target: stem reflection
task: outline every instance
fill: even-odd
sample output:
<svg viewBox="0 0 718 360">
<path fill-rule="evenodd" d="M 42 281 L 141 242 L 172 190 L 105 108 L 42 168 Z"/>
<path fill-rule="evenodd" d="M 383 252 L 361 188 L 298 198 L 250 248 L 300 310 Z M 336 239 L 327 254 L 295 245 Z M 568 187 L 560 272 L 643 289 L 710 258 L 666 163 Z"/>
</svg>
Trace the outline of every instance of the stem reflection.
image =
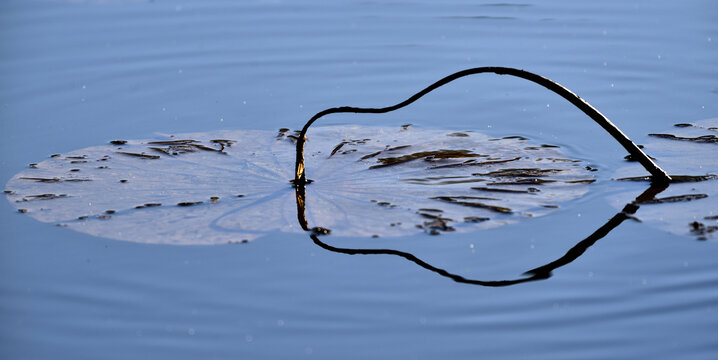
<svg viewBox="0 0 718 360">
<path fill-rule="evenodd" d="M 525 272 L 522 278 L 503 280 L 490 280 L 468 279 L 462 276 L 432 265 L 410 253 L 391 249 L 366 249 L 342 248 L 330 245 L 320 240 L 319 236 L 329 234 L 330 230 L 322 227 L 309 227 L 305 214 L 305 200 L 306 196 L 305 185 L 299 183 L 295 188 L 298 220 L 301 227 L 306 231 L 311 232 L 310 237 L 317 246 L 329 251 L 351 255 L 392 255 L 401 257 L 418 265 L 423 268 L 460 283 L 493 287 L 500 287 L 551 278 L 553 271 L 572 262 L 585 253 L 587 249 L 603 238 L 627 219 L 631 218 L 639 208 L 639 204 L 655 198 L 655 196 L 665 190 L 669 186 L 664 184 L 652 185 L 632 201 L 626 204 L 623 209 L 612 217 L 603 225 L 571 248 L 562 256 L 553 261 Z"/>
</svg>

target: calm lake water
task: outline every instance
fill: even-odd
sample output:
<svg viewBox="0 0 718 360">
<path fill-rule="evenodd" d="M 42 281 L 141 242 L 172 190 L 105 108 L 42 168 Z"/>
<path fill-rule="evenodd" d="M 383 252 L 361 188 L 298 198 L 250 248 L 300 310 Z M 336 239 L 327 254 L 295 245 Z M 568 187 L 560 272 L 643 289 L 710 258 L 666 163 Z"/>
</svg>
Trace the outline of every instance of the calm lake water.
<svg viewBox="0 0 718 360">
<path fill-rule="evenodd" d="M 677 123 L 718 117 L 718 3 L 710 1 L 491 2 L 435 1 L 380 2 L 368 1 L 305 2 L 263 1 L 7 1 L 0 2 L 0 181 L 4 184 L 16 173 L 48 156 L 119 139 L 147 138 L 156 133 L 202 132 L 211 130 L 300 128 L 318 110 L 338 105 L 381 106 L 394 104 L 443 76 L 465 68 L 490 65 L 522 68 L 557 80 L 593 104 L 639 143 Z M 149 245 L 98 238 L 35 221 L 0 201 L 0 357 L 4 359 L 257 359 L 261 358 L 526 359 L 716 359 L 718 353 L 718 241 L 670 234 L 633 221 L 624 222 L 573 262 L 554 271 L 550 279 L 497 288 L 457 283 L 394 255 L 345 255 L 320 248 L 305 234 L 272 233 L 248 244 L 212 246 Z M 557 96 L 523 80 L 481 74 L 447 85 L 405 110 L 382 116 L 332 116 L 324 124 L 398 125 L 409 122 L 428 128 L 482 131 L 493 136 L 520 135 L 561 146 L 573 156 L 588 161 L 599 170 L 588 194 L 547 216 L 483 232 L 401 238 L 358 239 L 322 238 L 333 247 L 394 249 L 409 252 L 436 267 L 471 279 L 492 280 L 519 278 L 523 272 L 556 259 L 611 218 L 617 211 L 605 200 L 612 190 L 614 169 L 623 166 L 625 151 L 593 122 Z"/>
</svg>

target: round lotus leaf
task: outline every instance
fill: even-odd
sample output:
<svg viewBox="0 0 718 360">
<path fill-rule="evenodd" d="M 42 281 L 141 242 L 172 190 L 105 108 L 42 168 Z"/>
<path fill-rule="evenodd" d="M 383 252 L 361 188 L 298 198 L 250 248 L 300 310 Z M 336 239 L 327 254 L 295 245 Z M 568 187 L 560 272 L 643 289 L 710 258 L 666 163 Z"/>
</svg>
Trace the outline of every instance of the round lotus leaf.
<svg viewBox="0 0 718 360">
<path fill-rule="evenodd" d="M 718 119 L 711 119 L 690 123 L 676 124 L 672 129 L 659 133 L 649 134 L 651 140 L 645 144 L 646 152 L 657 159 L 657 164 L 667 171 L 673 179 L 669 187 L 653 198 L 638 202 L 639 208 L 635 215 L 637 219 L 646 224 L 675 234 L 691 236 L 701 240 L 715 239 L 718 226 Z M 618 169 L 614 176 L 617 180 L 615 188 L 608 200 L 618 209 L 629 202 L 646 187 L 645 170 L 637 163 Z"/>
<path fill-rule="evenodd" d="M 420 129 L 413 126 L 391 128 L 350 126 L 313 127 L 307 135 L 306 160 L 307 177 L 311 180 L 299 200 L 291 181 L 294 176 L 296 131 L 281 128 L 279 132 L 252 130 L 221 131 L 160 136 L 156 139 L 136 140 L 116 140 L 107 144 L 55 155 L 15 175 L 6 185 L 6 197 L 19 210 L 36 219 L 100 237 L 139 242 L 186 245 L 232 243 L 252 240 L 270 232 L 303 232 L 303 227 L 327 229 L 338 236 L 403 236 L 421 233 L 432 235 L 455 231 L 471 231 L 499 226 L 546 214 L 562 203 L 586 194 L 593 177 L 582 161 L 570 158 L 556 146 L 532 143 L 523 137 L 492 138 L 478 133 Z"/>
</svg>

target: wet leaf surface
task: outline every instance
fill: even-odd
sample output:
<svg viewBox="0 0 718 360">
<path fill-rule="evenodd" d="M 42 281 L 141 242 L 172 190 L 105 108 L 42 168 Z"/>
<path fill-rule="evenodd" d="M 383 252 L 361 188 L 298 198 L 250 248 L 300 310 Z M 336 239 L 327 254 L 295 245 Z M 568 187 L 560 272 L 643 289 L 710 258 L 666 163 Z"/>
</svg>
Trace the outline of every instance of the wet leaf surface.
<svg viewBox="0 0 718 360">
<path fill-rule="evenodd" d="M 270 231 L 303 232 L 297 220 L 297 197 L 290 181 L 293 177 L 297 132 L 281 128 L 279 132 L 246 130 L 183 134 L 148 140 L 120 140 L 51 157 L 16 175 L 7 183 L 5 192 L 9 201 L 36 219 L 97 236 L 129 241 L 188 245 L 234 243 L 255 239 Z M 331 126 L 314 128 L 308 134 L 306 158 L 307 177 L 314 181 L 306 186 L 305 208 L 308 225 L 315 233 L 345 236 L 401 236 L 419 233 L 435 235 L 452 231 L 471 231 L 499 226 L 548 213 L 564 202 L 582 196 L 593 181 L 592 173 L 581 161 L 571 159 L 556 146 L 533 146 L 528 138 L 512 136 L 496 140 L 477 133 L 419 129 L 412 126 L 389 128 L 350 126 Z"/>
<path fill-rule="evenodd" d="M 718 223 L 716 216 L 718 212 L 718 148 L 714 140 L 718 123 L 718 119 L 710 119 L 693 123 L 681 123 L 660 134 L 650 134 L 651 140 L 644 145 L 647 152 L 656 158 L 658 165 L 665 169 L 673 179 L 669 187 L 658 198 L 642 201 L 635 217 L 646 224 L 676 234 L 693 237 L 699 240 L 716 239 L 715 233 Z M 618 180 L 616 192 L 609 197 L 611 203 L 618 208 L 622 206 L 644 186 L 650 178 L 646 177 L 639 165 L 631 165 L 618 170 L 613 176 Z"/>
</svg>

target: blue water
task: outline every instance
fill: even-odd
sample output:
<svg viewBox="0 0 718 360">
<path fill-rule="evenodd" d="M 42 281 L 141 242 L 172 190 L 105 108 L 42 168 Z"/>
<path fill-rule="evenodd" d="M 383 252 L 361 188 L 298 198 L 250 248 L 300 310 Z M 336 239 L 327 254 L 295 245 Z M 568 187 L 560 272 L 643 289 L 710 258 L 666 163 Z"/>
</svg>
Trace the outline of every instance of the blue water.
<svg viewBox="0 0 718 360">
<path fill-rule="evenodd" d="M 616 1 L 586 2 L 528 1 L 521 4 L 470 3 L 457 1 L 370 2 L 194 1 L 4 1 L 0 4 L 0 182 L 49 155 L 100 144 L 113 139 L 145 138 L 157 132 L 298 128 L 317 111 L 337 105 L 380 106 L 394 104 L 441 77 L 464 68 L 490 65 L 519 67 L 555 79 L 592 103 L 639 143 L 677 123 L 718 117 L 718 5 L 710 1 Z M 718 357 L 718 241 L 672 235 L 632 221 L 624 222 L 575 261 L 555 271 L 550 279 L 499 288 L 460 284 L 393 255 L 340 255 L 317 247 L 307 235 L 275 233 L 248 244 L 206 247 L 145 245 L 97 238 L 34 221 L 2 200 L 0 214 L 0 359 L 386 358 L 401 359 L 549 358 L 554 359 L 710 359 Z M 587 196 L 545 217 L 480 233 L 394 239 L 323 239 L 334 246 L 396 249 L 410 252 L 433 265 L 468 278 L 498 280 L 520 277 L 522 272 L 553 260 L 611 218 L 616 212 L 606 201 L 613 169 L 622 166 L 625 152 L 585 116 L 553 94 L 522 80 L 483 74 L 452 83 L 405 110 L 382 116 L 333 116 L 324 123 L 401 124 L 409 122 L 431 128 L 474 130 L 497 135 L 521 135 L 555 144 L 598 167 L 598 181 Z"/>
</svg>

